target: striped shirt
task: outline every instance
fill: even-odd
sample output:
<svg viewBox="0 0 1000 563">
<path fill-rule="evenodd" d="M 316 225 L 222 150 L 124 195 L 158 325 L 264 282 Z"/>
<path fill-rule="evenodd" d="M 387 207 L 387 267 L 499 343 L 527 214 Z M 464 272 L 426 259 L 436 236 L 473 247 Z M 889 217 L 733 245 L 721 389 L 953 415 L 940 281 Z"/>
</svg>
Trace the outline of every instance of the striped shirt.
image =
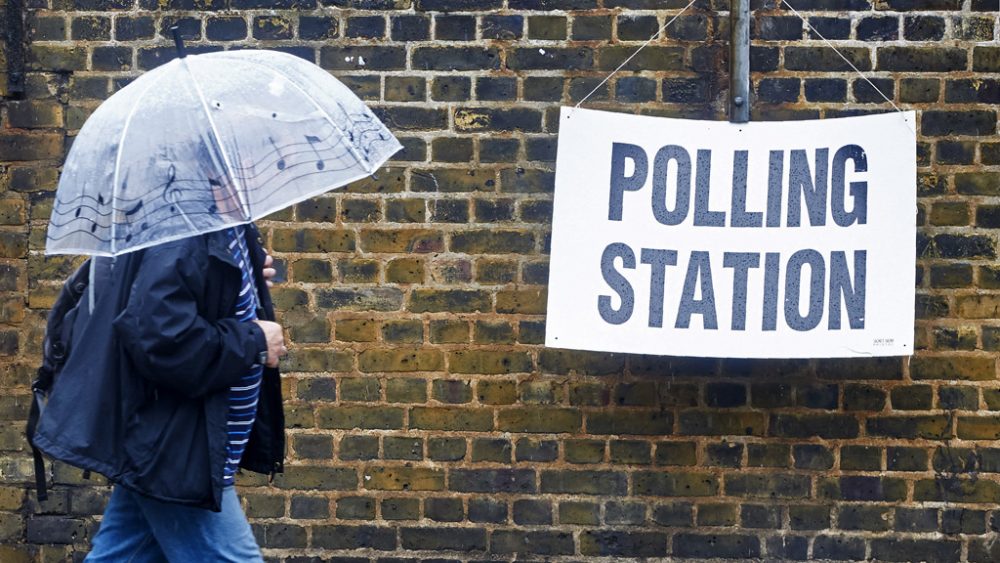
<svg viewBox="0 0 1000 563">
<path fill-rule="evenodd" d="M 235 385 L 230 388 L 228 407 L 227 425 L 228 429 L 227 458 L 224 470 L 224 485 L 234 484 L 235 475 L 250 435 L 255 418 L 263 370 L 263 366 L 255 364 L 245 376 Z M 258 297 L 245 240 L 244 227 L 240 226 L 229 230 L 230 238 L 229 249 L 242 270 L 242 282 L 236 308 L 236 317 L 242 322 L 251 322 L 257 319 Z"/>
</svg>

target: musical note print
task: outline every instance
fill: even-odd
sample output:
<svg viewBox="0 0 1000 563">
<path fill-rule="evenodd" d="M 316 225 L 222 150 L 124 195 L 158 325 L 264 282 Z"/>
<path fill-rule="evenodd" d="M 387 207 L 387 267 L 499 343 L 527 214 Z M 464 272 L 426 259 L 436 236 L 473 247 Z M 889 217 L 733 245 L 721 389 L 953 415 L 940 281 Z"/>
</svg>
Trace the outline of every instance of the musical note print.
<svg viewBox="0 0 1000 563">
<path fill-rule="evenodd" d="M 325 163 L 320 156 L 319 151 L 316 149 L 315 144 L 320 142 L 320 139 L 318 137 L 311 135 L 305 135 L 306 140 L 315 153 L 317 158 L 316 165 L 317 170 L 323 170 L 325 166 Z"/>
<path fill-rule="evenodd" d="M 168 176 L 167 181 L 163 188 L 163 196 L 165 200 L 169 201 L 171 197 L 170 195 L 171 187 L 176 180 L 176 168 L 172 163 L 168 170 Z"/>
<path fill-rule="evenodd" d="M 273 138 L 269 136 L 268 139 L 270 143 L 274 148 L 279 157 L 279 159 L 276 164 L 277 170 L 284 170 L 286 165 L 284 157 L 282 156 L 280 147 L 277 146 Z"/>
</svg>

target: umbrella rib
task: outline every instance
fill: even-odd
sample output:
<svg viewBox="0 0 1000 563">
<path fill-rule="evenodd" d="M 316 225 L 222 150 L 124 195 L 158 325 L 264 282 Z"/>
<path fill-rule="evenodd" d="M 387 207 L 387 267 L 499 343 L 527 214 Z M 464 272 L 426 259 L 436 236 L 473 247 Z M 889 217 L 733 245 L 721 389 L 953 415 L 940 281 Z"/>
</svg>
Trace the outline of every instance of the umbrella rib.
<svg viewBox="0 0 1000 563">
<path fill-rule="evenodd" d="M 124 142 L 133 118 L 139 105 L 146 93 L 168 74 L 164 68 L 163 72 L 137 97 L 130 110 L 122 129 L 122 132 L 116 152 L 112 189 L 111 206 L 112 213 L 114 212 L 118 192 L 120 167 Z M 111 234 L 110 239 L 110 247 L 112 257 L 116 252 L 116 220 L 112 215 L 110 223 Z"/>
<path fill-rule="evenodd" d="M 232 188 L 240 202 L 244 215 L 244 219 L 248 221 L 252 220 L 248 202 L 245 192 L 240 184 L 220 137 L 215 122 L 212 117 L 202 91 L 194 74 L 187 63 L 188 58 L 181 58 L 181 64 L 190 76 L 205 115 L 209 122 L 212 134 L 219 151 L 222 156 L 225 170 L 234 184 L 237 184 Z"/>
<path fill-rule="evenodd" d="M 269 67 L 264 63 L 260 63 L 262 67 L 272 74 L 280 78 L 284 79 L 299 91 L 324 117 L 343 137 L 346 132 L 336 123 L 322 106 L 301 87 L 292 80 Z M 375 170 L 365 164 L 368 159 L 362 159 L 356 148 L 351 141 L 345 143 L 354 157 L 364 168 L 367 173 L 370 174 Z"/>
</svg>

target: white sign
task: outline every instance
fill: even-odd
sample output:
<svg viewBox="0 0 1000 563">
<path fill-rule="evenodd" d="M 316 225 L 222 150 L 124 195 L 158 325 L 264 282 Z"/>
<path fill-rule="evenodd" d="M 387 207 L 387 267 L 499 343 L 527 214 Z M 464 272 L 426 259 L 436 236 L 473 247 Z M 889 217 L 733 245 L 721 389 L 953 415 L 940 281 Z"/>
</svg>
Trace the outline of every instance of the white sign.
<svg viewBox="0 0 1000 563">
<path fill-rule="evenodd" d="M 559 133 L 546 331 L 546 346 L 601 351 L 701 357 L 792 358 L 908 355 L 913 353 L 916 216 L 916 145 L 913 112 L 809 121 L 738 123 L 648 117 L 563 107 Z"/>
</svg>

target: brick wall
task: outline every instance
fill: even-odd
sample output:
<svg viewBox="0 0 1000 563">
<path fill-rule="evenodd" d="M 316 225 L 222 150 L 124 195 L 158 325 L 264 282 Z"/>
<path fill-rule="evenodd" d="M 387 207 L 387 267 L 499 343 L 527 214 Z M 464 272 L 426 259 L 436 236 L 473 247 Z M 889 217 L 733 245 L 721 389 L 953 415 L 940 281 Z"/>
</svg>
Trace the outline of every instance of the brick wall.
<svg viewBox="0 0 1000 563">
<path fill-rule="evenodd" d="M 998 0 L 793 0 L 793 5 L 902 108 L 918 110 L 919 224 L 915 357 L 906 359 L 782 361 L 710 360 L 569 352 L 542 347 L 558 106 L 578 101 L 685 3 L 678 0 L 40 0 L 27 0 L 28 71 L 22 100 L 3 90 L 0 140 L 0 561 L 82 559 L 107 497 L 107 486 L 56 464 L 52 499 L 40 507 L 29 490 L 32 464 L 21 436 L 46 308 L 76 259 L 42 257 L 44 234 L 62 157 L 86 117 L 113 91 L 174 53 L 164 29 L 177 22 L 194 52 L 242 46 L 287 50 L 329 69 L 372 105 L 406 147 L 375 179 L 296 206 L 261 223 L 284 280 L 274 294 L 293 346 L 284 366 L 289 445 L 287 472 L 272 483 L 251 474 L 240 479 L 246 507 L 268 560 L 357 562 L 616 559 L 634 557 L 1000 561 L 1000 399 L 996 355 L 1000 347 L 1000 267 L 996 264 L 1000 207 L 1000 150 L 996 105 L 1000 100 Z M 587 107 L 707 119 L 726 119 L 727 3 L 701 0 L 597 93 Z M 888 104 L 792 15 L 769 0 L 753 5 L 754 120 L 832 117 L 889 109 Z"/>
</svg>

